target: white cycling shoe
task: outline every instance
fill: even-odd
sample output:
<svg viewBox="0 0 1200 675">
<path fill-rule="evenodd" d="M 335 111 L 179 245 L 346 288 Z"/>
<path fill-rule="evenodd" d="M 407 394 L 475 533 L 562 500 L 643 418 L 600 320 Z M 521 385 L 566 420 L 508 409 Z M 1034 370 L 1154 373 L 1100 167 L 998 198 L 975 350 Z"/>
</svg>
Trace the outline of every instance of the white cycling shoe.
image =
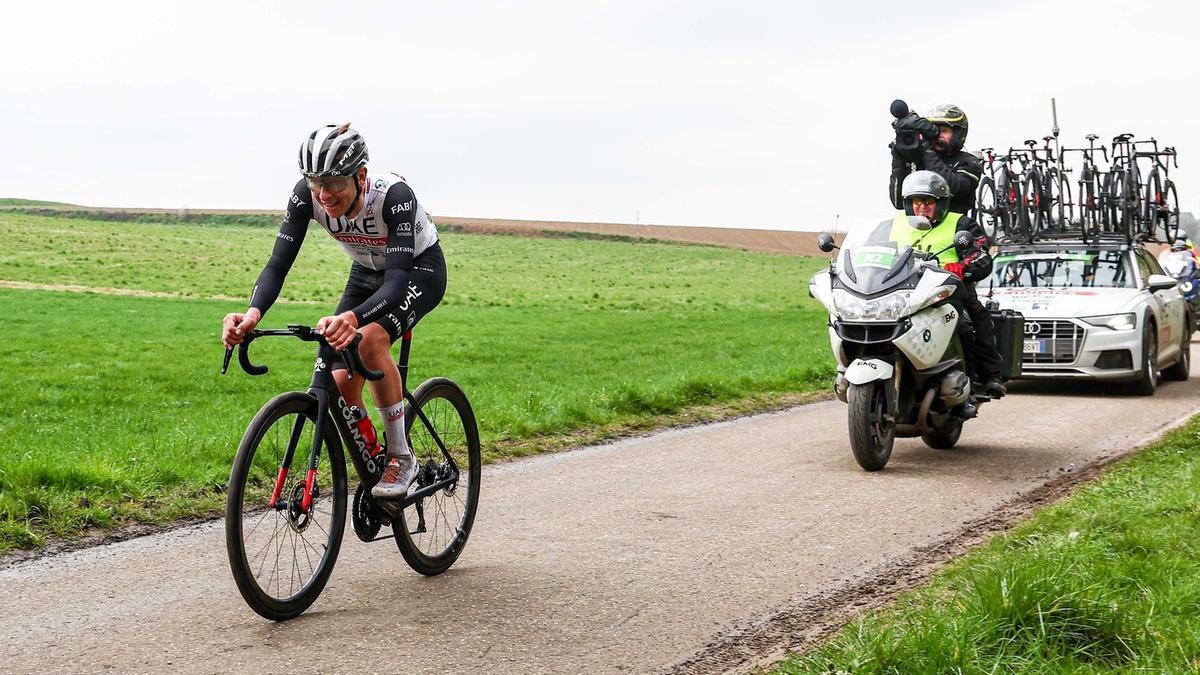
<svg viewBox="0 0 1200 675">
<path fill-rule="evenodd" d="M 418 473 L 419 465 L 411 451 L 405 455 L 399 457 L 393 456 L 389 457 L 380 480 L 371 490 L 372 496 L 381 499 L 394 499 L 403 498 L 407 494 L 409 485 L 414 481 Z"/>
</svg>

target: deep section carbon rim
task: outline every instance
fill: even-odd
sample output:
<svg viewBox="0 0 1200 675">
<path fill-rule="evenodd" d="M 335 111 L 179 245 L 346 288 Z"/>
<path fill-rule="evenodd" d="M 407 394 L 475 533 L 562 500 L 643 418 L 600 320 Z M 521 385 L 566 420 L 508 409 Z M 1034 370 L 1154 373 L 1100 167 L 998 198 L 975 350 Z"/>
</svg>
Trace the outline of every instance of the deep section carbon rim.
<svg viewBox="0 0 1200 675">
<path fill-rule="evenodd" d="M 268 403 L 251 423 L 240 447 L 231 473 L 226 512 L 227 547 L 233 576 L 246 602 L 263 617 L 278 620 L 294 617 L 310 606 L 322 590 L 335 563 L 344 529 L 346 501 L 346 479 L 341 447 L 331 426 L 327 426 L 318 469 L 310 485 L 315 495 L 305 507 L 305 495 L 310 489 L 307 464 L 313 443 L 315 403 L 307 394 L 284 394 Z M 294 448 L 289 466 L 282 467 L 289 446 Z"/>
<path fill-rule="evenodd" d="M 479 437 L 474 414 L 464 393 L 451 381 L 440 378 L 424 382 L 412 395 L 432 428 L 432 432 L 413 410 L 406 410 L 406 422 L 415 455 L 421 466 L 417 480 L 409 492 L 444 481 L 453 476 L 454 468 L 446 459 L 437 440 L 441 441 L 453 457 L 458 471 L 457 480 L 404 509 L 402 522 L 392 523 L 397 544 L 406 561 L 414 570 L 427 575 L 439 574 L 450 567 L 462 551 L 470 532 L 478 504 L 481 459 Z"/>
</svg>

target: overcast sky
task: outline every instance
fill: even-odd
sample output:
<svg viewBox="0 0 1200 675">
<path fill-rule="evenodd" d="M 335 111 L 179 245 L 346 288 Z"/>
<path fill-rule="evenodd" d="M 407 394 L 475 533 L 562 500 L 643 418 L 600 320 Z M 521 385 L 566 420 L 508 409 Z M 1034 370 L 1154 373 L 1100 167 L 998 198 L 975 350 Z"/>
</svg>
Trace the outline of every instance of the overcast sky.
<svg viewBox="0 0 1200 675">
<path fill-rule="evenodd" d="M 154 2 L 25 2 L 6 5 L 0 55 L 5 159 L 0 164 L 0 197 L 26 197 L 98 206 L 281 209 L 295 179 L 297 146 L 314 127 L 350 120 L 368 139 L 373 169 L 403 173 L 431 213 L 460 216 L 807 229 L 887 215 L 889 101 L 904 97 L 919 111 L 941 102 L 958 103 L 971 119 L 968 148 L 1011 145 L 1050 133 L 1050 98 L 1056 96 L 1063 138 L 1077 146 L 1090 131 L 1107 139 L 1126 130 L 1179 147 L 1181 167 L 1175 176 L 1184 210 L 1200 211 L 1200 46 L 1200 2 L 1061 1 L 1057 2 L 742 2 L 640 0 L 628 2 L 247 2 L 158 0 Z"/>
</svg>

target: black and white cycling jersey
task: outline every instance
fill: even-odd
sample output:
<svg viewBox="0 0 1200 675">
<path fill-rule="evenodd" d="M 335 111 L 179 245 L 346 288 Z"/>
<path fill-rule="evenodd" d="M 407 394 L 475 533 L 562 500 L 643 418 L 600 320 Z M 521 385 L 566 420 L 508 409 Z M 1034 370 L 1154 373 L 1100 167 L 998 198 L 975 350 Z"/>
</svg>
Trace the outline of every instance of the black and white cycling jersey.
<svg viewBox="0 0 1200 675">
<path fill-rule="evenodd" d="M 377 292 L 352 309 L 361 325 L 374 321 L 390 312 L 393 306 L 404 299 L 415 258 L 438 242 L 436 228 L 404 179 L 395 173 L 369 175 L 362 207 L 354 217 L 331 218 L 315 198 L 303 179 L 297 182 L 290 197 L 271 257 L 258 279 L 251 297 L 250 306 L 265 314 L 277 298 L 287 274 L 295 260 L 307 232 L 310 220 L 315 220 L 338 242 L 357 265 L 383 273 L 383 282 Z"/>
</svg>

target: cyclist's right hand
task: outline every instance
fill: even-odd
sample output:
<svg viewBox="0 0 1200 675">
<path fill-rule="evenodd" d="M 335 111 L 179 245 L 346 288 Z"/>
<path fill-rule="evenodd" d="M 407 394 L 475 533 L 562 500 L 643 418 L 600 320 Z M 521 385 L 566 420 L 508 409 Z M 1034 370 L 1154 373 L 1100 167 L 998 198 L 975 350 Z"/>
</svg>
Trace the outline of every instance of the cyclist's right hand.
<svg viewBox="0 0 1200 675">
<path fill-rule="evenodd" d="M 225 316 L 223 322 L 223 328 L 222 341 L 227 348 L 231 348 L 241 343 L 246 335 L 255 328 L 261 319 L 261 314 L 257 308 L 250 308 L 244 313 L 230 313 Z"/>
</svg>

